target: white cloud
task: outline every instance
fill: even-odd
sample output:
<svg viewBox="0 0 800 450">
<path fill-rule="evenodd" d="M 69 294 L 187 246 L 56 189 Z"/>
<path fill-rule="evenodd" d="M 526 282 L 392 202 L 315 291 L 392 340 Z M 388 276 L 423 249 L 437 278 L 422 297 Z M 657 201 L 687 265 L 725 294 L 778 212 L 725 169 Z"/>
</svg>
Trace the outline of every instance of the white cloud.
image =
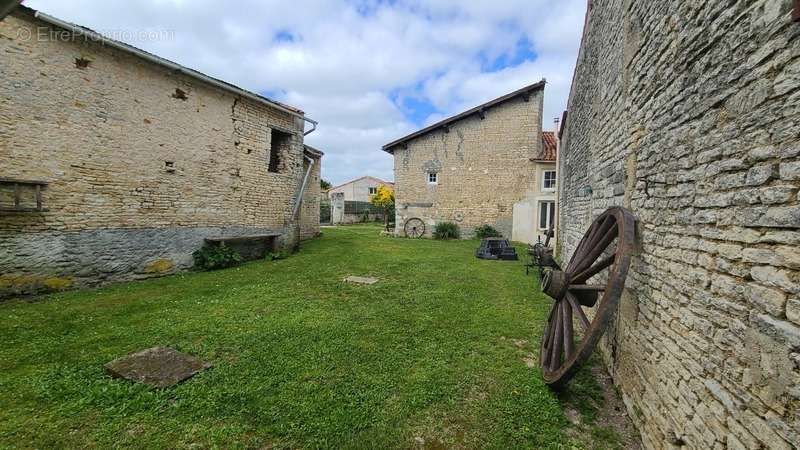
<svg viewBox="0 0 800 450">
<path fill-rule="evenodd" d="M 565 105 L 583 22 L 586 0 L 399 0 L 395 2 L 315 0 L 245 0 L 230 4 L 209 0 L 149 0 L 112 2 L 97 0 L 28 0 L 25 5 L 100 31 L 171 31 L 170 39 L 130 42 L 136 46 L 256 92 L 267 93 L 306 112 L 321 124 L 306 140 L 327 153 L 323 161 L 323 176 L 335 183 L 366 174 L 392 179 L 392 158 L 380 150 L 382 145 L 423 125 L 547 77 L 544 124 L 547 129 Z M 503 55 L 513 57 L 522 39 L 531 43 L 537 58 L 506 67 L 487 69 L 487 63 Z M 427 117 L 409 116 L 409 110 L 396 99 L 429 102 L 438 110 Z"/>
</svg>

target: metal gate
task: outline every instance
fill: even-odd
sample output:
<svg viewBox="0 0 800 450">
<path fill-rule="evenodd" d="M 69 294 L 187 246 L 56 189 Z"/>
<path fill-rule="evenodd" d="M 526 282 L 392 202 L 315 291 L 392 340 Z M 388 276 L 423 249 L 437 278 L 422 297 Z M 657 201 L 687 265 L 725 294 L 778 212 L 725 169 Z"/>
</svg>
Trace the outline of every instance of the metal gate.
<svg viewBox="0 0 800 450">
<path fill-rule="evenodd" d="M 331 224 L 331 205 L 329 200 L 325 199 L 320 202 L 320 224 Z"/>
</svg>

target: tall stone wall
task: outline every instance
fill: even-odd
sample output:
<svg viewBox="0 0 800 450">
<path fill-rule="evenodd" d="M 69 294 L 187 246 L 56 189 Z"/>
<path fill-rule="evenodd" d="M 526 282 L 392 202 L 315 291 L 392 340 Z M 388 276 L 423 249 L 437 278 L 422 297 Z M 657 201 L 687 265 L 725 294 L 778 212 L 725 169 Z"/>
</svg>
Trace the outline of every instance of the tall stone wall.
<svg viewBox="0 0 800 450">
<path fill-rule="evenodd" d="M 560 257 L 567 260 L 592 219 L 611 205 L 625 205 L 637 216 L 637 249 L 615 321 L 600 346 L 607 364 L 647 448 L 796 449 L 800 438 L 800 207 L 797 196 L 800 185 L 800 23 L 790 22 L 791 0 L 687 1 L 595 0 L 591 3 L 570 98 L 560 161 Z"/>
<path fill-rule="evenodd" d="M 305 240 L 313 238 L 320 234 L 320 210 L 321 188 L 320 182 L 321 176 L 321 157 L 314 158 L 314 163 L 308 178 L 306 189 L 304 193 L 300 211 L 300 239 Z M 308 166 L 308 161 L 304 166 L 304 173 Z"/>
<path fill-rule="evenodd" d="M 202 246 L 204 236 L 252 234 L 271 230 L 284 231 L 284 245 L 293 245 L 299 235 L 291 223 L 292 208 L 303 174 L 303 119 L 254 101 L 236 96 L 118 50 L 79 38 L 59 39 L 47 33 L 48 26 L 21 9 L 0 23 L 0 177 L 49 181 L 43 192 L 44 213 L 0 213 L 0 295 L 158 275 L 191 266 L 191 252 Z M 290 133 L 277 172 L 268 172 L 272 127 Z"/>
<path fill-rule="evenodd" d="M 474 227 L 486 224 L 492 225 L 510 239 L 513 223 L 512 216 L 514 205 L 536 190 L 537 182 L 537 163 L 530 160 L 540 154 L 542 144 L 541 125 L 543 89 L 532 92 L 528 101 L 518 97 L 486 110 L 483 120 L 476 114 L 450 124 L 449 129 L 435 130 L 407 142 L 407 149 L 400 146 L 394 148 L 394 164 L 397 232 L 402 233 L 402 226 L 408 218 L 418 217 L 427 223 L 426 234 L 430 234 L 435 224 L 444 221 L 457 222 L 464 236 L 470 236 Z M 427 174 L 431 169 L 438 172 L 438 184 L 428 184 Z"/>
</svg>

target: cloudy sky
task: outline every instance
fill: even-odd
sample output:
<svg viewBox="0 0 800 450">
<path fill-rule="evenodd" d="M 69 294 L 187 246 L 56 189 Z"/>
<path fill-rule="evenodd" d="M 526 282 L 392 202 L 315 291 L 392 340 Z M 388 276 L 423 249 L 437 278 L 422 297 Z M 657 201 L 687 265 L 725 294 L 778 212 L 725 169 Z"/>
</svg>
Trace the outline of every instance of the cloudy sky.
<svg viewBox="0 0 800 450">
<path fill-rule="evenodd" d="M 553 120 L 565 106 L 580 37 L 586 0 L 242 0 L 235 2 L 203 0 L 27 0 L 24 4 L 55 16 L 100 31 L 171 60 L 302 109 L 311 118 L 321 122 L 317 131 L 307 137 L 306 142 L 324 151 L 323 177 L 336 184 L 366 174 L 392 180 L 392 158 L 380 150 L 383 144 L 433 122 L 546 77 L 544 127 L 552 130 Z M 141 31 L 153 32 L 139 37 Z"/>
</svg>

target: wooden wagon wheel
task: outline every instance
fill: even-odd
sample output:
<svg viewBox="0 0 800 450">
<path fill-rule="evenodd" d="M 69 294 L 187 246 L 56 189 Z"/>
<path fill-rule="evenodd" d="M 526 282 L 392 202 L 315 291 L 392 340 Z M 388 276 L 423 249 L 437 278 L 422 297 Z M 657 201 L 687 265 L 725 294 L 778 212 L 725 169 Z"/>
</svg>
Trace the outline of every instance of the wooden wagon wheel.
<svg viewBox="0 0 800 450">
<path fill-rule="evenodd" d="M 424 235 L 425 231 L 425 223 L 420 219 L 415 217 L 407 220 L 404 225 L 404 231 L 406 236 L 412 238 L 418 238 Z"/>
<path fill-rule="evenodd" d="M 576 248 L 565 270 L 557 266 L 545 272 L 541 285 L 542 291 L 555 300 L 550 312 L 541 342 L 540 365 L 545 383 L 555 387 L 564 385 L 588 359 L 603 334 L 615 312 L 624 286 L 634 245 L 634 218 L 630 212 L 620 207 L 611 207 L 593 222 Z M 576 336 L 572 321 L 575 315 L 582 332 L 582 336 Z M 583 309 L 595 307 L 593 319 L 589 320 Z"/>
</svg>

